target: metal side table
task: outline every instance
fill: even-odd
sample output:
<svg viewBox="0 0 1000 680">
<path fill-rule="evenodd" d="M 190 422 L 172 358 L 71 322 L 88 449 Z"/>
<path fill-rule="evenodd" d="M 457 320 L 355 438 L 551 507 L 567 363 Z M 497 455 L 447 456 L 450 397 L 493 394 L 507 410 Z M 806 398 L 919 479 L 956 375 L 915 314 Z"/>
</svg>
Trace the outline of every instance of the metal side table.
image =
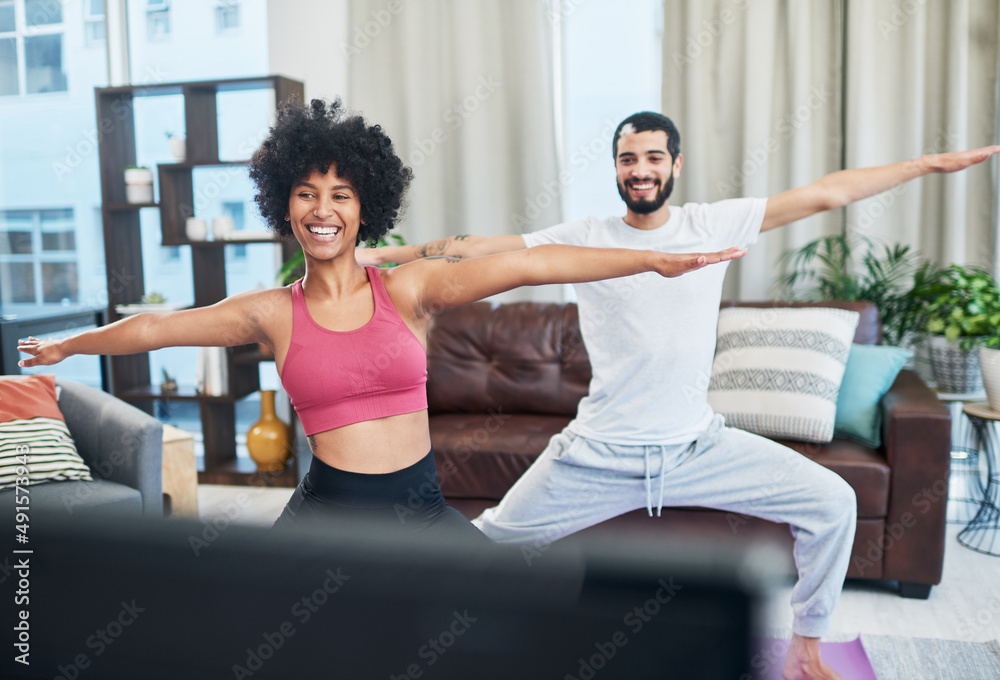
<svg viewBox="0 0 1000 680">
<path fill-rule="evenodd" d="M 965 546 L 982 553 L 1000 557 L 1000 469 L 998 465 L 997 456 L 1000 451 L 1000 438 L 997 433 L 996 423 L 1000 421 L 1000 412 L 991 410 L 987 403 L 965 404 L 963 411 L 970 419 L 979 437 L 985 470 L 984 491 L 978 510 L 975 515 L 958 535 L 958 541 Z"/>
</svg>

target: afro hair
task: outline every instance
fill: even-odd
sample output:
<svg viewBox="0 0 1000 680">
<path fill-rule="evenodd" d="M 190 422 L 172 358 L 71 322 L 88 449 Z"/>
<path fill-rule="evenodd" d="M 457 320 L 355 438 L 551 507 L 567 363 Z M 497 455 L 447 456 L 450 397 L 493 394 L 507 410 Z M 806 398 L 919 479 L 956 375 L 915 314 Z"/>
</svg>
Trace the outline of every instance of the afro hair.
<svg viewBox="0 0 1000 680">
<path fill-rule="evenodd" d="M 330 104 L 315 98 L 308 107 L 289 101 L 279 108 L 275 123 L 249 163 L 249 175 L 256 185 L 257 193 L 254 198 L 259 210 L 269 227 L 279 238 L 293 238 L 292 226 L 286 221 L 292 185 L 315 171 L 325 173 L 335 164 L 337 175 L 349 182 L 359 197 L 361 222 L 357 242 L 373 243 L 391 230 L 401 211 L 405 192 L 412 178 L 412 172 L 395 153 L 390 139 L 378 125 L 369 126 L 361 116 L 346 114 L 339 98 Z"/>
</svg>

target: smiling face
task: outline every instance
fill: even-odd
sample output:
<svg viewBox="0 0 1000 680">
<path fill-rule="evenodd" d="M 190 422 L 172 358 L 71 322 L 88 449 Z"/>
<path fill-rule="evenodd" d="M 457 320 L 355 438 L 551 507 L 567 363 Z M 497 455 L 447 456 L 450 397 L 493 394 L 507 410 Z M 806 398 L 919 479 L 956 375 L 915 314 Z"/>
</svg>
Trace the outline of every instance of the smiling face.
<svg viewBox="0 0 1000 680">
<path fill-rule="evenodd" d="M 664 207 L 672 190 L 674 180 L 679 174 L 683 156 L 672 159 L 667 149 L 667 132 L 660 130 L 639 132 L 623 132 L 617 140 L 616 165 L 618 190 L 629 211 L 641 215 L 652 214 Z"/>
<path fill-rule="evenodd" d="M 331 165 L 326 174 L 315 171 L 293 184 L 288 204 L 288 219 L 294 234 L 306 254 L 318 259 L 329 259 L 342 252 L 350 252 L 352 258 L 360 225 L 361 204 L 356 191 L 348 181 L 338 176 L 335 165 Z"/>
</svg>

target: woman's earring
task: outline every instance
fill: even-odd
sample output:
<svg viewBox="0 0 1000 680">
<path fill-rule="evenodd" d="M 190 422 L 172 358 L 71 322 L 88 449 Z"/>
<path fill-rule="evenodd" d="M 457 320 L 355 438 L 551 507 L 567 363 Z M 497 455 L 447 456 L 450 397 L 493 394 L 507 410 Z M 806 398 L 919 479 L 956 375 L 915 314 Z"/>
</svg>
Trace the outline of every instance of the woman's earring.
<svg viewBox="0 0 1000 680">
<path fill-rule="evenodd" d="M 290 219 L 287 215 L 284 219 L 284 221 L 289 222 L 290 220 Z"/>
</svg>

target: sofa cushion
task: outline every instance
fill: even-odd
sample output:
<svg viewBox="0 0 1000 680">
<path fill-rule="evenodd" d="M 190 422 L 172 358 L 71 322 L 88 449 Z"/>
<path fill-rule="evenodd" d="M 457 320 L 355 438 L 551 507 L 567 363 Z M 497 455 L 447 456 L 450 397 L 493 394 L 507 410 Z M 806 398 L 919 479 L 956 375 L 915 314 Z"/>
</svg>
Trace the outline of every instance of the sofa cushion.
<svg viewBox="0 0 1000 680">
<path fill-rule="evenodd" d="M 495 413 L 486 415 L 444 414 L 430 418 L 430 433 L 443 494 L 450 498 L 475 498 L 499 500 L 520 477 L 548 444 L 549 439 L 563 429 L 569 422 L 569 417 Z"/>
<path fill-rule="evenodd" d="M 516 303 L 497 306 L 483 302 L 442 310 L 435 314 L 428 336 L 428 407 L 431 415 L 442 413 L 486 413 L 491 409 L 511 413 L 526 413 L 571 417 L 575 415 L 578 403 L 587 393 L 591 376 L 589 360 L 580 336 L 576 305 Z"/>
<path fill-rule="evenodd" d="M 721 311 L 718 324 L 718 343 L 708 391 L 708 400 L 714 410 L 725 416 L 728 425 L 766 436 L 827 443 L 833 437 L 837 397 L 859 318 L 858 312 L 827 308 L 772 309 L 729 308 Z"/>
<path fill-rule="evenodd" d="M 799 452 L 812 460 L 837 473 L 847 481 L 856 492 L 859 518 L 874 518 L 885 517 L 888 513 L 891 468 L 881 453 L 860 443 L 842 439 L 836 439 L 824 445 L 813 443 L 784 440 L 779 440 L 780 443 Z"/>
<path fill-rule="evenodd" d="M 31 487 L 32 512 L 86 516 L 106 512 L 117 517 L 131 516 L 138 517 L 142 514 L 142 497 L 139 490 L 118 483 L 99 479 L 92 481 L 55 481 Z M 0 491 L 0 516 L 13 517 L 16 494 L 11 490 Z"/>
<path fill-rule="evenodd" d="M 879 402 L 892 385 L 903 366 L 912 355 L 911 351 L 892 346 L 853 344 L 838 397 L 835 427 L 835 436 L 850 438 L 877 449 L 881 444 L 882 411 Z"/>
<path fill-rule="evenodd" d="M 0 489 L 12 487 L 18 482 L 24 486 L 59 480 L 91 480 L 90 470 L 79 455 L 57 402 L 54 375 L 37 375 L 0 381 Z"/>
</svg>

